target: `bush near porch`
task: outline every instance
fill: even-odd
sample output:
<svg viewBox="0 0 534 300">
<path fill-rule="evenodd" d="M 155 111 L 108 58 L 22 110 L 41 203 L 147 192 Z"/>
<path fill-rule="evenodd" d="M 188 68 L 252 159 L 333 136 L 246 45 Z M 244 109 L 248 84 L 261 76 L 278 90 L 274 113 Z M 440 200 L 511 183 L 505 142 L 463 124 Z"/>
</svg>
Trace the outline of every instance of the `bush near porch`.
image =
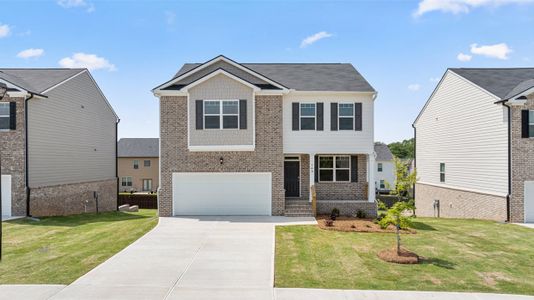
<svg viewBox="0 0 534 300">
<path fill-rule="evenodd" d="M 275 287 L 396 290 L 442 291 L 491 292 L 495 293 L 534 294 L 534 230 L 511 224 L 503 224 L 489 221 L 449 219 L 417 218 L 413 224 L 418 234 L 402 234 L 403 246 L 423 257 L 423 262 L 417 265 L 402 265 L 385 262 L 376 257 L 379 251 L 395 247 L 395 235 L 386 233 L 365 233 L 326 231 L 314 226 L 288 226 L 276 228 Z"/>
</svg>

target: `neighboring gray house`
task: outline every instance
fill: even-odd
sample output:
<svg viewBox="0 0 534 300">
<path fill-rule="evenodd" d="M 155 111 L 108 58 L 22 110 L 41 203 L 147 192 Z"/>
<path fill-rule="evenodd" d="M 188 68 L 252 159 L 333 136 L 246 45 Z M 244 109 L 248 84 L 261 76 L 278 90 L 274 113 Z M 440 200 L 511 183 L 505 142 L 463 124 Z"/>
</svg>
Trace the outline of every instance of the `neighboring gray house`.
<svg viewBox="0 0 534 300">
<path fill-rule="evenodd" d="M 393 155 L 390 150 L 386 144 L 380 142 L 376 142 L 374 146 L 376 157 L 375 184 L 377 192 L 382 193 L 387 193 L 394 189 L 395 182 L 396 178 L 395 173 L 395 168 L 393 160 Z"/>
<path fill-rule="evenodd" d="M 318 213 L 329 213 L 334 206 L 344 214 L 353 214 L 359 209 L 367 211 L 369 216 L 376 214 L 374 179 L 374 101 L 377 93 L 352 65 L 347 63 L 238 63 L 221 55 L 204 63 L 185 64 L 172 79 L 152 90 L 160 102 L 160 169 L 159 216 L 186 215 L 284 215 L 289 216 L 308 215 L 312 214 L 312 188 L 316 189 Z"/>
<path fill-rule="evenodd" d="M 117 182 L 116 167 L 116 141 L 118 120 L 117 116 L 87 69 L 0 69 L 0 82 L 7 84 L 8 92 L 0 102 L 0 139 L 2 186 L 2 211 L 5 216 L 43 216 L 73 214 L 96 210 L 97 197 L 100 211 L 116 209 Z"/>
<path fill-rule="evenodd" d="M 119 189 L 122 192 L 156 192 L 159 186 L 159 138 L 121 138 L 118 143 L 118 173 L 120 182 Z"/>
<path fill-rule="evenodd" d="M 417 211 L 419 215 L 450 217 L 490 219 L 515 222 L 534 222 L 534 68 L 490 68 L 486 69 L 454 68 L 448 69 L 414 123 L 416 138 L 416 166 L 419 180 L 415 190 Z"/>
</svg>

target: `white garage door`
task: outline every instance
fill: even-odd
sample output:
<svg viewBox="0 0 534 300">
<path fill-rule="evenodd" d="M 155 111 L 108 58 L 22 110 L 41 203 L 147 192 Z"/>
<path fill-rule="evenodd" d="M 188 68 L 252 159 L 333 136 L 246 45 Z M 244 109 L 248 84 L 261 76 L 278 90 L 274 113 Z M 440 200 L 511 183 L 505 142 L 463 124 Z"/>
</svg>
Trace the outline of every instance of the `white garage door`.
<svg viewBox="0 0 534 300">
<path fill-rule="evenodd" d="M 525 218 L 525 222 L 530 223 L 534 223 L 534 181 L 526 181 L 524 184 L 524 200 Z"/>
<path fill-rule="evenodd" d="M 1 203 L 2 207 L 2 211 L 1 215 L 5 217 L 10 217 L 11 215 L 11 175 L 2 175 L 1 178 L 1 196 L 2 198 Z"/>
<path fill-rule="evenodd" d="M 173 173 L 173 211 L 174 215 L 271 215 L 271 173 Z"/>
</svg>

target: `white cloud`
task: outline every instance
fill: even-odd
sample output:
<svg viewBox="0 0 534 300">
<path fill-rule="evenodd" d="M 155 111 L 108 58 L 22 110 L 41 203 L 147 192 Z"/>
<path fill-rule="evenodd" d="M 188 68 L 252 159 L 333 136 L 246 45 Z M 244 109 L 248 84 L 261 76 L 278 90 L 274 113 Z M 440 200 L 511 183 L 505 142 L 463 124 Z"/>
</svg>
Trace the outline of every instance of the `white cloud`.
<svg viewBox="0 0 534 300">
<path fill-rule="evenodd" d="M 316 42 L 322 39 L 331 37 L 333 36 L 332 34 L 325 31 L 322 31 L 309 36 L 302 40 L 300 47 L 303 48 L 304 48 L 311 45 Z"/>
<path fill-rule="evenodd" d="M 423 14 L 434 11 L 438 11 L 455 14 L 466 13 L 470 12 L 472 9 L 480 7 L 497 7 L 502 5 L 513 4 L 521 4 L 534 3 L 534 0 L 421 0 L 418 5 L 418 9 L 412 14 L 416 17 L 422 16 Z"/>
<path fill-rule="evenodd" d="M 64 8 L 85 8 L 87 12 L 91 13 L 91 12 L 95 11 L 95 7 L 93 3 L 87 2 L 84 0 L 57 0 L 57 4 Z"/>
<path fill-rule="evenodd" d="M 430 80 L 428 81 L 435 83 L 440 81 L 440 78 L 438 77 L 432 77 L 428 79 Z"/>
<path fill-rule="evenodd" d="M 511 50 L 506 43 L 499 43 L 501 44 L 489 45 L 482 45 L 478 46 L 477 44 L 473 44 L 469 47 L 472 54 L 480 55 L 493 58 L 504 60 L 508 59 L 509 57 L 508 55 L 512 52 L 512 48 Z"/>
<path fill-rule="evenodd" d="M 21 51 L 17 55 L 17 57 L 26 59 L 31 58 L 36 58 L 41 56 L 44 54 L 44 50 L 39 48 L 32 48 Z"/>
<path fill-rule="evenodd" d="M 472 55 L 464 54 L 465 53 L 460 53 L 457 55 L 457 59 L 460 61 L 464 62 L 471 61 L 472 57 Z"/>
<path fill-rule="evenodd" d="M 410 84 L 409 86 L 408 84 L 408 89 L 411 91 L 419 91 L 421 89 L 421 85 L 419 84 Z"/>
<path fill-rule="evenodd" d="M 66 68 L 86 68 L 92 70 L 105 69 L 109 71 L 115 71 L 116 69 L 115 65 L 111 64 L 107 59 L 98 56 L 94 54 L 79 53 L 75 53 L 70 57 L 65 57 L 59 61 L 59 65 Z"/>
<path fill-rule="evenodd" d="M 3 38 L 9 36 L 11 32 L 11 30 L 10 26 L 6 24 L 2 25 L 0 23 L 0 38 Z"/>
<path fill-rule="evenodd" d="M 175 13 L 172 11 L 165 11 L 165 20 L 168 25 L 171 25 L 175 23 L 176 17 L 176 13 Z"/>
</svg>

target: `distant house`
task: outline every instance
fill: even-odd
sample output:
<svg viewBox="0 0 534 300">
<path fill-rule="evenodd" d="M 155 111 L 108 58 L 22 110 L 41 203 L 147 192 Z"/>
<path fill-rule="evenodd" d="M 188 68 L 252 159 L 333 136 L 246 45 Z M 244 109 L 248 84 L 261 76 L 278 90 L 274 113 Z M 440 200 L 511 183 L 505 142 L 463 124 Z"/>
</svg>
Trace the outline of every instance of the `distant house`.
<svg viewBox="0 0 534 300">
<path fill-rule="evenodd" d="M 0 82 L 7 85 L 9 91 L 0 102 L 0 139 L 2 186 L 2 215 L 7 216 L 43 216 L 72 214 L 95 211 L 98 207 L 99 211 L 115 210 L 117 202 L 116 141 L 118 118 L 113 109 L 87 69 L 0 69 Z"/>
<path fill-rule="evenodd" d="M 119 188 L 121 192 L 156 192 L 159 185 L 159 138 L 122 138 L 118 143 L 118 172 L 120 181 Z"/>
<path fill-rule="evenodd" d="M 393 160 L 393 156 L 388 146 L 384 143 L 376 142 L 374 148 L 376 154 L 375 171 L 375 185 L 378 193 L 387 193 L 394 188 L 395 178 L 395 168 Z"/>
<path fill-rule="evenodd" d="M 416 134 L 416 165 L 419 179 L 415 191 L 417 211 L 419 215 L 432 216 L 489 219 L 516 222 L 534 222 L 534 68 L 496 68 L 482 69 L 461 68 L 448 69 L 414 123 Z"/>
</svg>

